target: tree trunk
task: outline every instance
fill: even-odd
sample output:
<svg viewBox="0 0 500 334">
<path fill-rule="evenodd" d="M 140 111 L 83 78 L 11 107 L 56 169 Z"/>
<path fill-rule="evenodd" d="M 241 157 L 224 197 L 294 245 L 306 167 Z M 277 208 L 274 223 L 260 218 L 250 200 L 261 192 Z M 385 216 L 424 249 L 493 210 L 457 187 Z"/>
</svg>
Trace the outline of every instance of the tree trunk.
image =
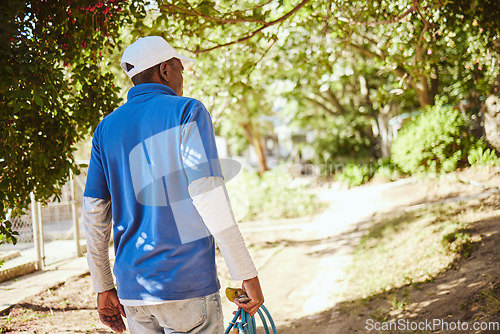
<svg viewBox="0 0 500 334">
<path fill-rule="evenodd" d="M 367 137 L 371 139 L 370 140 L 372 149 L 371 150 L 371 154 L 373 158 L 377 159 L 381 157 L 385 157 L 390 154 L 388 150 L 386 150 L 386 143 L 384 142 L 387 137 L 385 135 L 386 133 L 384 125 L 380 123 L 382 115 L 379 110 L 378 112 L 374 109 L 373 104 L 370 99 L 369 91 L 369 87 L 368 83 L 366 79 L 363 75 L 359 75 L 360 91 L 360 95 L 363 96 L 363 101 L 375 123 L 372 127 L 372 131 L 370 136 Z"/>
<path fill-rule="evenodd" d="M 485 102 L 486 109 L 484 125 L 486 141 L 500 153 L 500 96 L 490 95 Z"/>
<path fill-rule="evenodd" d="M 415 84 L 414 85 L 414 89 L 416 90 L 419 102 L 421 109 L 423 109 L 428 105 L 434 105 L 434 98 L 435 94 L 434 94 L 433 90 L 429 89 L 429 87 L 427 79 L 425 76 L 420 76 L 420 81 Z"/>
<path fill-rule="evenodd" d="M 485 111 L 484 125 L 486 141 L 500 153 L 500 75 L 498 75 L 490 91 L 491 95 L 486 99 L 484 107 Z"/>
<path fill-rule="evenodd" d="M 388 127 L 389 119 L 388 114 L 392 105 L 385 105 L 383 111 L 383 113 L 379 113 L 376 121 L 378 128 L 379 133 L 378 140 L 380 148 L 382 158 L 390 158 L 391 134 Z"/>
<path fill-rule="evenodd" d="M 261 176 L 269 169 L 267 165 L 267 160 L 265 154 L 265 150 L 263 142 L 258 128 L 255 128 L 252 123 L 242 123 L 241 125 L 245 130 L 246 135 L 249 143 L 251 144 L 255 151 L 258 159 L 258 165 L 259 175 Z"/>
<path fill-rule="evenodd" d="M 394 74 L 401 78 L 406 77 L 407 84 L 417 91 L 420 106 L 422 109 L 429 105 L 434 105 L 434 98 L 438 91 L 439 78 L 438 73 L 438 68 L 434 67 L 434 73 L 430 76 L 431 86 L 429 89 L 428 77 L 421 75 L 414 77 L 400 65 L 399 65 L 391 70 Z M 375 59 L 384 60 L 385 56 L 371 51 L 362 46 L 357 45 L 352 43 L 348 44 L 356 51 L 363 55 L 367 56 L 368 58 Z"/>
</svg>

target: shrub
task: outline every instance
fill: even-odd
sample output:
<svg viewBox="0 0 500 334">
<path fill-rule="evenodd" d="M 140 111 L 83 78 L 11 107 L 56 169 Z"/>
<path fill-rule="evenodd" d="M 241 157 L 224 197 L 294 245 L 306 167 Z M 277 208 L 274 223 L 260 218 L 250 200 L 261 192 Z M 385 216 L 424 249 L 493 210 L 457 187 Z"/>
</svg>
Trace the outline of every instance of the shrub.
<svg viewBox="0 0 500 334">
<path fill-rule="evenodd" d="M 339 157 L 347 157 L 358 160 L 369 158 L 372 145 L 368 134 L 371 133 L 371 124 L 365 116 L 353 112 L 336 117 L 324 119 L 318 122 L 313 124 L 315 138 L 313 142 L 306 145 L 312 148 L 315 153 L 313 160 L 315 164 L 319 164 L 336 159 Z M 305 124 L 309 128 L 312 124 Z"/>
<path fill-rule="evenodd" d="M 373 176 L 373 180 L 374 179 L 389 181 L 394 181 L 400 178 L 402 173 L 398 166 L 393 163 L 390 158 L 380 158 L 375 166 L 375 172 Z"/>
<path fill-rule="evenodd" d="M 354 163 L 348 164 L 339 172 L 335 174 L 335 179 L 340 182 L 344 183 L 351 187 L 358 186 L 376 178 L 380 181 L 393 181 L 399 178 L 401 174 L 396 165 L 395 165 L 388 159 L 382 159 L 382 158 L 374 162 L 359 164 Z"/>
<path fill-rule="evenodd" d="M 372 178 L 373 174 L 373 169 L 368 165 L 363 165 L 352 164 L 345 166 L 342 172 L 336 174 L 334 178 L 338 181 L 346 184 L 353 187 L 358 186 L 368 181 Z"/>
<path fill-rule="evenodd" d="M 496 166 L 500 166 L 500 160 L 497 156 L 494 150 L 487 148 L 483 140 L 480 140 L 474 144 L 471 148 L 468 153 L 467 159 L 470 165 L 473 166 L 489 167 Z"/>
<path fill-rule="evenodd" d="M 405 125 L 398 135 L 392 146 L 392 161 L 396 164 L 406 173 L 427 172 L 450 172 L 454 170 L 460 162 L 466 162 L 468 148 L 472 138 L 468 136 L 466 129 L 466 123 L 464 118 L 459 111 L 447 106 L 437 105 L 427 107 L 424 113 L 418 116 L 411 122 Z"/>
<path fill-rule="evenodd" d="M 315 199 L 315 196 L 307 192 L 305 186 L 296 184 L 286 166 L 282 165 L 265 172 L 261 179 L 257 172 L 246 171 L 242 170 L 242 176 L 238 182 L 228 183 L 228 190 L 235 215 L 241 219 L 245 220 L 268 219 L 289 218 L 309 215 L 314 213 L 320 205 Z"/>
</svg>

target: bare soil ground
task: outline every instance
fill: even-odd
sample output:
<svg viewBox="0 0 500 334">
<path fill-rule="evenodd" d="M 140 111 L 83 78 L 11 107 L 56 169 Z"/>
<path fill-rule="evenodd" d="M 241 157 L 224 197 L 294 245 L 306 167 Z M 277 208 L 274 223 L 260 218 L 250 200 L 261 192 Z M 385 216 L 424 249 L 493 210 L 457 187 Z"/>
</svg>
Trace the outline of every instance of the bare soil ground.
<svg viewBox="0 0 500 334">
<path fill-rule="evenodd" d="M 281 327 L 282 333 L 302 333 L 306 331 L 311 334 L 320 333 L 500 333 L 500 247 L 500 195 L 492 195 L 490 198 L 468 202 L 468 206 L 478 206 L 485 211 L 477 217 L 470 232 L 475 240 L 480 240 L 475 246 L 470 257 L 457 259 L 448 269 L 443 271 L 434 279 L 424 283 L 410 284 L 366 298 L 343 301 L 337 304 L 332 308 L 316 314 L 291 321 L 289 325 Z M 422 325 L 420 330 L 409 330 L 412 326 L 437 321 L 436 327 Z M 383 331 L 384 322 L 393 322 L 402 326 Z M 458 321 L 468 323 L 460 331 L 452 328 Z M 483 330 L 472 330 L 475 321 L 483 326 Z M 449 327 L 442 326 L 440 322 L 447 322 Z M 407 322 L 414 323 L 407 326 Z"/>
<path fill-rule="evenodd" d="M 451 267 L 441 273 L 432 281 L 399 287 L 365 299 L 351 299 L 337 300 L 331 297 L 327 287 L 322 297 L 321 291 L 323 282 L 336 282 L 331 285 L 337 287 L 345 277 L 333 275 L 332 261 L 348 261 L 348 250 L 363 231 L 357 230 L 353 233 L 322 237 L 299 229 L 294 231 L 289 226 L 305 225 L 307 219 L 267 224 L 278 226 L 265 233 L 268 239 L 262 239 L 262 233 L 242 224 L 245 236 L 260 272 L 267 305 L 277 320 L 279 333 L 379 333 L 366 328 L 367 321 L 396 321 L 400 319 L 416 322 L 423 322 L 435 319 L 443 319 L 448 322 L 459 320 L 463 322 L 500 322 L 499 306 L 500 289 L 500 195 L 493 194 L 487 197 L 475 199 L 466 202 L 468 206 L 476 206 L 479 210 L 471 231 L 478 241 L 470 257 L 457 259 Z M 25 300 L 0 317 L 0 333 L 113 333 L 99 322 L 95 308 L 95 299 L 89 274 L 69 280 L 61 285 Z M 484 188 L 450 177 L 406 184 L 384 191 L 379 206 L 379 214 L 389 215 L 411 205 L 438 201 L 448 197 L 469 195 L 484 192 Z M 476 181 L 488 186 L 500 186 L 500 170 L 490 170 L 464 171 L 458 174 L 462 178 Z M 393 333 L 458 333 L 458 331 L 434 330 L 409 331 L 394 330 Z M 224 270 L 221 274 L 221 286 L 231 285 Z M 227 323 L 230 314 L 230 305 L 225 304 L 224 315 Z M 497 331 L 460 331 L 460 333 L 493 333 Z M 393 302 L 388 301 L 387 295 L 395 296 Z"/>
</svg>

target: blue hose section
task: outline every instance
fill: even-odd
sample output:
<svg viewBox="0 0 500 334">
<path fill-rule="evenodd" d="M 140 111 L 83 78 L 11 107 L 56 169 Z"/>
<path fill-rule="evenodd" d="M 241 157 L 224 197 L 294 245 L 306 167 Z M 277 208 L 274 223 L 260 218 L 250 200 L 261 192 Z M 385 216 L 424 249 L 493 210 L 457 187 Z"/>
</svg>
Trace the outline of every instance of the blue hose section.
<svg viewBox="0 0 500 334">
<path fill-rule="evenodd" d="M 267 308 L 263 305 L 261 305 L 261 307 L 264 311 L 268 318 L 272 328 L 273 332 L 273 334 L 276 334 L 277 332 L 277 330 L 275 324 L 271 315 Z"/>
<path fill-rule="evenodd" d="M 240 333 L 251 334 L 256 334 L 256 324 L 255 317 L 250 315 L 241 309 L 239 309 L 235 315 L 224 333 L 225 334 L 229 334 L 230 330 L 234 327 L 239 329 Z M 267 308 L 262 304 L 257 312 L 261 320 L 266 334 L 270 334 L 268 324 L 267 326 L 266 315 L 271 326 L 273 334 L 277 334 L 277 330 L 275 324 L 271 315 Z M 242 321 L 237 322 L 239 317 Z"/>
<path fill-rule="evenodd" d="M 265 318 L 261 310 L 259 308 L 258 313 L 258 314 L 262 322 L 265 332 L 265 334 L 270 334 L 269 331 Z"/>
</svg>

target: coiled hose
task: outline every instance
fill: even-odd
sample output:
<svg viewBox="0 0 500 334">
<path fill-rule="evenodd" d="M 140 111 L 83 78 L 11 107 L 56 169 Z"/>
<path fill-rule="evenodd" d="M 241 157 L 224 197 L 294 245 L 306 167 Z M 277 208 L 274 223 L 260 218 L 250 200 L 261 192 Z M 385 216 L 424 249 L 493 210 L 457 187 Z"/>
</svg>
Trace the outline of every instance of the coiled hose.
<svg viewBox="0 0 500 334">
<path fill-rule="evenodd" d="M 224 334 L 228 334 L 233 327 L 238 329 L 239 334 L 256 334 L 256 324 L 254 316 L 251 316 L 243 310 L 239 309 L 230 323 L 226 330 Z M 264 305 L 262 305 L 257 312 L 259 315 L 263 325 L 266 334 L 270 334 L 269 328 L 265 316 L 268 318 L 273 334 L 277 334 L 276 326 L 275 325 L 272 316 Z M 237 321 L 239 317 L 242 321 Z M 264 315 L 262 311 L 266 314 Z"/>
</svg>

